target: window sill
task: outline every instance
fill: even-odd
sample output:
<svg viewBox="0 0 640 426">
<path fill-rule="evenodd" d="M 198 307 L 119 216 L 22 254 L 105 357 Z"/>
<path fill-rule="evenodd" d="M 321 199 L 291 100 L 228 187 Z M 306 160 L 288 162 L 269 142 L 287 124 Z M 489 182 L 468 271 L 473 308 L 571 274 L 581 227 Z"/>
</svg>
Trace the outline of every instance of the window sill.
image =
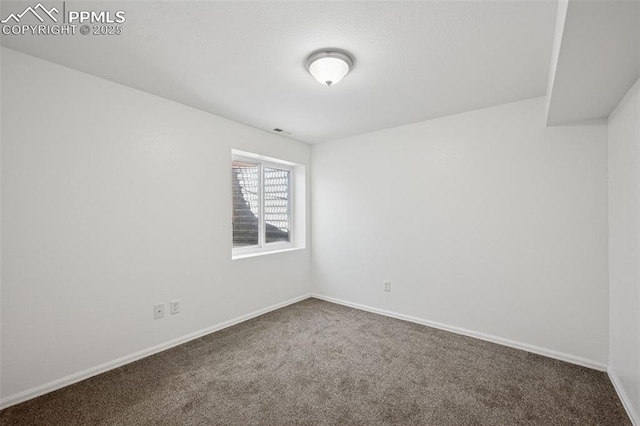
<svg viewBox="0 0 640 426">
<path fill-rule="evenodd" d="M 236 254 L 232 254 L 232 260 L 237 260 L 254 257 L 268 255 L 288 252 L 302 250 L 306 247 L 289 247 L 291 248 L 278 249 L 263 251 L 259 251 L 250 253 Z"/>
</svg>

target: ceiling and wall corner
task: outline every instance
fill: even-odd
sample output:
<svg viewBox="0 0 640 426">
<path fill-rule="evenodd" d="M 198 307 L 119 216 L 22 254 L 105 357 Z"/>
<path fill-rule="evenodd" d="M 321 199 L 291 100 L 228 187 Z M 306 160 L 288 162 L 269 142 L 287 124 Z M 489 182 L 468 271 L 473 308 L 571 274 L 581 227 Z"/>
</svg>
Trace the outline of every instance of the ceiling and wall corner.
<svg viewBox="0 0 640 426">
<path fill-rule="evenodd" d="M 547 85 L 547 94 L 551 94 L 555 78 L 555 74 L 558 62 L 560 52 L 560 48 L 562 44 L 562 38 L 568 6 L 568 0 L 558 0 L 558 7 L 556 15 L 556 25 L 553 44 L 551 61 Z M 551 96 L 546 96 L 546 116 L 549 115 Z"/>
<path fill-rule="evenodd" d="M 547 125 L 559 125 L 606 117 L 611 113 L 640 75 L 640 1 L 594 1 L 562 0 L 559 6 L 558 17 L 549 82 L 547 120 Z"/>
<path fill-rule="evenodd" d="M 547 124 L 554 125 L 607 117 L 640 74 L 640 2 L 636 0 L 592 1 L 566 0 L 508 2 L 474 1 L 462 2 L 126 2 L 80 1 L 73 4 L 90 9 L 123 9 L 128 17 L 122 36 L 99 37 L 2 36 L 3 46 L 178 102 L 267 131 L 278 127 L 287 130 L 280 135 L 308 143 L 323 142 L 547 94 Z M 314 50 L 334 47 L 351 50 L 358 65 L 339 87 L 330 88 L 314 85 L 303 61 Z M 24 2 L 5 1 L 2 5 L 3 16 L 10 10 L 23 8 Z"/>
<path fill-rule="evenodd" d="M 54 37 L 2 36 L 3 46 L 268 131 L 281 127 L 292 134 L 283 136 L 309 143 L 321 142 L 543 95 L 546 90 L 556 11 L 556 0 L 544 1 L 375 2 L 73 2 L 77 8 L 127 11 L 123 35 L 107 37 L 93 36 Z M 356 65 L 353 70 L 338 86 L 328 88 L 317 84 L 305 68 L 304 59 L 314 50 L 333 47 L 345 49 L 354 54 Z M 3 2 L 3 12 L 11 9 L 12 2 Z"/>
</svg>

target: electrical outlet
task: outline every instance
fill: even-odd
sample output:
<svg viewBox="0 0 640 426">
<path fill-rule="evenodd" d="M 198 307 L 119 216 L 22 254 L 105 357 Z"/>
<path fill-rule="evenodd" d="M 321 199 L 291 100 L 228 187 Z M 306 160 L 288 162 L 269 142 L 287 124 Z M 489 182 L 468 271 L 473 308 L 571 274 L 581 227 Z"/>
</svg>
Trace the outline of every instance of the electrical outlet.
<svg viewBox="0 0 640 426">
<path fill-rule="evenodd" d="M 180 312 L 180 300 L 178 299 L 174 300 L 173 299 L 170 303 L 170 312 L 172 315 Z"/>
<path fill-rule="evenodd" d="M 385 281 L 384 284 L 384 291 L 389 292 L 391 291 L 391 282 L 389 281 Z"/>
<path fill-rule="evenodd" d="M 154 319 L 159 319 L 163 317 L 164 317 L 164 303 L 162 303 L 154 305 Z"/>
</svg>

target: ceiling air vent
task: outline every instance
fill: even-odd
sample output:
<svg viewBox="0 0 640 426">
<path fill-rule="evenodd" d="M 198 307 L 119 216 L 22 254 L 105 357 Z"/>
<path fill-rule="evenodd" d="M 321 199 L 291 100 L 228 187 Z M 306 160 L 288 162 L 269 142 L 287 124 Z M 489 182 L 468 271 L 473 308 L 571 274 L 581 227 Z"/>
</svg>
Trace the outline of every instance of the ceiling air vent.
<svg viewBox="0 0 640 426">
<path fill-rule="evenodd" d="M 278 128 L 271 129 L 275 132 L 278 133 L 288 134 L 291 134 L 291 132 Z"/>
</svg>

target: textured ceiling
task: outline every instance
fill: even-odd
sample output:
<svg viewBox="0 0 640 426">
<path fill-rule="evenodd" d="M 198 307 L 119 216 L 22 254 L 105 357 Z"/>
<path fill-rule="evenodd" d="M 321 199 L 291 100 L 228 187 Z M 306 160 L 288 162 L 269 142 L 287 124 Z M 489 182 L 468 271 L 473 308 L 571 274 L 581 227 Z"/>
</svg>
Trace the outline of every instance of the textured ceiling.
<svg viewBox="0 0 640 426">
<path fill-rule="evenodd" d="M 386 2 L 238 2 L 175 1 L 171 2 L 67 2 L 77 9 L 126 11 L 127 20 L 121 36 L 3 36 L 1 45 L 266 130 L 279 127 L 292 133 L 288 137 L 310 143 L 320 142 L 522 99 L 545 95 L 555 25 L 556 1 L 473 1 Z M 337 47 L 350 51 L 356 59 L 353 71 L 338 85 L 328 88 L 317 83 L 302 66 L 309 52 L 323 47 Z M 2 16 L 17 8 L 12 2 L 2 2 Z"/>
</svg>

